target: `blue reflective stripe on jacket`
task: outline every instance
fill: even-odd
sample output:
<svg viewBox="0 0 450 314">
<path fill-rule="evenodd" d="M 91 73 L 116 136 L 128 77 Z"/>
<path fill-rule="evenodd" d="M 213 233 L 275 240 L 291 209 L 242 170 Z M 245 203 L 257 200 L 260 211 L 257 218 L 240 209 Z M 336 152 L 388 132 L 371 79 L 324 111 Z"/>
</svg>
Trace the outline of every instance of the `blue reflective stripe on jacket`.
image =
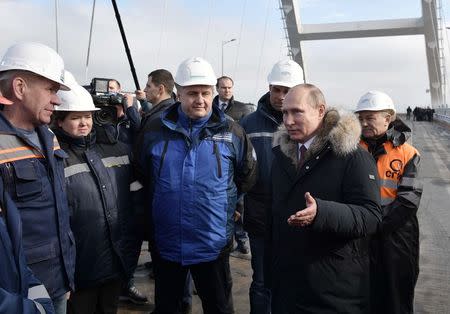
<svg viewBox="0 0 450 314">
<path fill-rule="evenodd" d="M 24 146 L 32 147 L 39 156 L 39 158 L 33 155 L 17 160 L 8 161 L 5 159 L 0 165 L 0 175 L 9 194 L 19 210 L 23 226 L 23 239 L 25 255 L 29 266 L 37 277 L 44 283 L 52 298 L 58 297 L 73 288 L 73 280 L 75 256 L 75 246 L 69 223 L 69 212 L 64 185 L 63 159 L 67 157 L 66 153 L 54 141 L 54 134 L 45 126 L 41 126 L 36 129 L 42 144 L 42 151 L 38 150 L 7 121 L 0 112 L 0 134 L 5 136 L 9 135 L 18 139 L 18 143 L 22 142 Z M 2 148 L 5 143 L 0 141 L 0 151 L 5 152 Z"/>
</svg>

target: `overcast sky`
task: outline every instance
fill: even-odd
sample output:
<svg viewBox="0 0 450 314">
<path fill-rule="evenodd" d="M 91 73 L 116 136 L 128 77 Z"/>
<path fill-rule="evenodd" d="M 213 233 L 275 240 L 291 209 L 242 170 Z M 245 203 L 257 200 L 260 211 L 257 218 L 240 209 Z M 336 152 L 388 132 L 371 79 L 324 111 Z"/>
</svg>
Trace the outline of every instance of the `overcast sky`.
<svg viewBox="0 0 450 314">
<path fill-rule="evenodd" d="M 177 66 L 185 59 L 191 56 L 202 56 L 212 64 L 217 75 L 221 76 L 221 42 L 236 38 L 237 40 L 224 45 L 224 74 L 232 76 L 235 80 L 235 96 L 238 100 L 255 103 L 268 90 L 267 75 L 275 61 L 286 58 L 287 52 L 278 0 L 230 0 L 226 1 L 208 0 L 117 0 L 140 84 L 144 88 L 148 73 L 157 68 L 165 68 L 175 73 Z M 428 79 L 423 35 L 385 38 L 353 39 L 306 42 L 302 44 L 308 81 L 320 87 L 324 92 L 329 104 L 352 108 L 362 94 L 371 89 L 380 89 L 390 94 L 401 110 L 407 105 L 428 105 L 430 101 L 427 93 Z M 97 0 L 95 13 L 90 61 L 87 78 L 85 67 L 93 0 L 58 0 L 59 52 L 65 60 L 66 68 L 73 72 L 80 84 L 86 84 L 93 77 L 117 78 L 125 89 L 131 91 L 135 89 L 110 0 Z M 416 17 L 420 16 L 420 0 L 300 0 L 300 21 L 305 24 Z M 17 41 L 39 41 L 56 49 L 55 0 L 0 0 L 0 55 L 10 46 Z M 450 1 L 442 0 L 445 18 L 450 27 Z"/>
</svg>

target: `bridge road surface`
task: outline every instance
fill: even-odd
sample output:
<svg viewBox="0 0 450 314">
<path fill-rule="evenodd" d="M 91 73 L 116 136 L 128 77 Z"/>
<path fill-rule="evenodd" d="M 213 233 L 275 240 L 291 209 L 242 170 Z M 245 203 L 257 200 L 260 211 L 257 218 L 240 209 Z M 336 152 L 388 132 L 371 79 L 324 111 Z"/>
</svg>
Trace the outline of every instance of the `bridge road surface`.
<svg viewBox="0 0 450 314">
<path fill-rule="evenodd" d="M 404 121 L 409 124 L 413 131 L 410 141 L 421 153 L 421 168 L 420 177 L 424 187 L 424 191 L 418 213 L 421 231 L 420 236 L 420 272 L 415 295 L 415 313 L 444 314 L 450 314 L 450 126 L 434 122 Z M 251 269 L 249 260 L 241 256 L 230 258 L 233 280 L 233 295 L 236 314 L 244 314 L 249 313 L 248 291 L 251 280 Z M 149 279 L 148 272 L 143 266 L 143 262 L 149 260 L 148 253 L 143 250 L 141 254 L 140 262 L 135 279 L 136 285 L 149 297 L 149 305 L 139 306 L 121 302 L 119 312 L 120 314 L 131 313 L 150 313 L 153 309 L 153 280 Z M 193 302 L 193 314 L 202 313 L 201 306 L 198 296 L 194 295 Z"/>
</svg>

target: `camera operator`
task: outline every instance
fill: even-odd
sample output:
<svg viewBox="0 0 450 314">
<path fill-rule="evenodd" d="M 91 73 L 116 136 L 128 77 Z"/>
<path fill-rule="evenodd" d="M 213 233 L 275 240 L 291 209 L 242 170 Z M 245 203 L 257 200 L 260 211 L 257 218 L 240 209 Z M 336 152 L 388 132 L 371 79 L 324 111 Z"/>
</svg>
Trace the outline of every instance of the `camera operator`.
<svg viewBox="0 0 450 314">
<path fill-rule="evenodd" d="M 119 82 L 115 79 L 111 79 L 108 83 L 108 89 L 109 93 L 122 94 L 124 98 L 123 104 L 117 104 L 115 105 L 117 112 L 117 124 L 105 124 L 105 129 L 108 134 L 113 137 L 117 140 L 121 142 L 125 143 L 131 147 L 133 143 L 141 124 L 141 118 L 139 113 L 138 106 L 133 104 L 134 102 L 134 98 L 132 94 L 127 93 L 123 94 L 121 92 L 121 86 Z"/>
<path fill-rule="evenodd" d="M 107 136 L 123 143 L 127 144 L 130 153 L 141 123 L 141 117 L 137 107 L 134 103 L 134 99 L 133 95 L 128 93 L 122 94 L 120 82 L 114 79 L 110 79 L 108 82 L 108 93 L 112 95 L 116 94 L 124 96 L 119 103 L 114 101 L 113 103 L 116 109 L 117 117 L 117 122 L 115 123 L 110 122 L 103 124 L 103 128 L 96 128 L 99 130 L 103 129 Z M 140 292 L 134 284 L 133 278 L 131 276 L 124 284 L 120 296 L 120 300 L 129 301 L 135 304 L 144 304 L 148 301 L 147 297 Z M 135 255 L 130 251 L 135 251 L 134 245 L 130 245 L 128 254 Z M 134 216 L 138 210 L 137 208 L 131 208 L 130 210 L 135 214 L 130 214 Z M 134 243 L 139 241 L 135 238 L 127 240 Z M 121 97 L 117 97 L 118 101 Z"/>
</svg>

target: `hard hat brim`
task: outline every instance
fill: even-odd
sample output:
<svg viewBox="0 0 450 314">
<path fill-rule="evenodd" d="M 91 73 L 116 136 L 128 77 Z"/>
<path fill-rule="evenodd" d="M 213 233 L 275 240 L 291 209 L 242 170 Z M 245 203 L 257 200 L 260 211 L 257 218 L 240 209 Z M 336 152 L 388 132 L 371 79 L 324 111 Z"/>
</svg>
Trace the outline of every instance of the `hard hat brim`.
<svg viewBox="0 0 450 314">
<path fill-rule="evenodd" d="M 70 108 L 65 108 L 59 109 L 59 107 L 55 107 L 55 111 L 64 112 L 93 112 L 101 110 L 102 109 L 95 107 L 97 108 L 82 108 L 78 109 Z"/>
<path fill-rule="evenodd" d="M 269 85 L 273 85 L 280 86 L 284 87 L 291 88 L 297 85 L 302 84 L 302 82 L 290 84 L 286 84 L 286 82 L 274 81 L 273 82 L 269 82 Z"/>
<path fill-rule="evenodd" d="M 198 85 L 209 86 L 215 86 L 217 82 L 217 80 L 209 80 L 202 77 L 203 78 L 192 78 L 183 82 L 179 83 L 180 82 L 176 82 L 178 85 L 183 87 L 190 86 Z"/>
<path fill-rule="evenodd" d="M 69 86 L 67 85 L 59 78 L 52 77 L 39 72 L 40 71 L 35 71 L 31 69 L 24 69 L 13 66 L 0 66 L 0 72 L 10 71 L 15 70 L 20 71 L 24 71 L 32 73 L 39 76 L 43 77 L 52 81 L 59 84 L 60 86 L 60 90 L 69 91 L 71 90 Z"/>
</svg>

